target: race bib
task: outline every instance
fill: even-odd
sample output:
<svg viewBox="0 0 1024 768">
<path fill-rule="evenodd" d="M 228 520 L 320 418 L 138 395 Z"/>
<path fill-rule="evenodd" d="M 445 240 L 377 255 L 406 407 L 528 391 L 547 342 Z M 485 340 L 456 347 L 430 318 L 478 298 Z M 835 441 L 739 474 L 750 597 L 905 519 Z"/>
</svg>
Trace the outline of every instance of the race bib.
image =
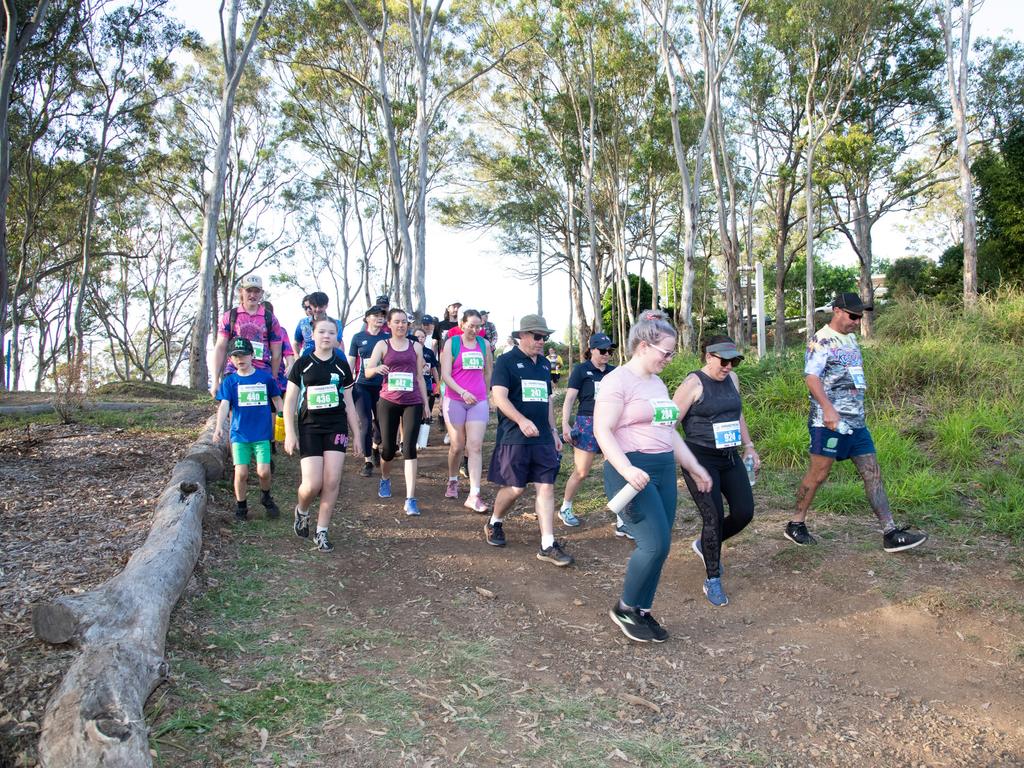
<svg viewBox="0 0 1024 768">
<path fill-rule="evenodd" d="M 464 351 L 462 354 L 462 370 L 484 370 L 484 356 L 478 351 Z"/>
<path fill-rule="evenodd" d="M 265 384 L 240 384 L 238 387 L 238 403 L 239 407 L 268 406 L 268 396 L 267 389 Z"/>
<path fill-rule="evenodd" d="M 728 421 L 730 422 L 716 423 L 712 424 L 716 448 L 723 449 L 736 447 L 742 444 L 742 440 L 739 421 Z"/>
<path fill-rule="evenodd" d="M 264 357 L 265 344 L 263 342 L 253 341 L 251 342 L 253 349 L 253 355 L 254 359 L 262 360 Z"/>
<path fill-rule="evenodd" d="M 678 406 L 670 399 L 652 399 L 650 401 L 653 411 L 652 425 L 667 426 L 673 426 L 679 418 L 680 412 Z"/>
<path fill-rule="evenodd" d="M 307 390 L 307 405 L 310 410 L 316 410 L 334 408 L 338 407 L 340 403 L 340 397 L 336 386 L 332 385 L 319 385 L 315 386 L 310 386 Z"/>
<path fill-rule="evenodd" d="M 855 387 L 860 390 L 866 390 L 866 379 L 862 366 L 849 366 L 848 369 Z"/>
<path fill-rule="evenodd" d="M 524 403 L 530 403 L 537 402 L 544 403 L 548 402 L 548 387 L 546 382 L 538 380 L 522 380 L 522 399 Z"/>
<path fill-rule="evenodd" d="M 414 377 L 412 373 L 408 372 L 389 372 L 387 381 L 389 391 L 409 392 L 413 392 L 413 381 Z"/>
<path fill-rule="evenodd" d="M 601 386 L 602 381 L 595 381 L 593 382 L 594 386 L 594 396 L 596 397 L 599 393 Z"/>
</svg>

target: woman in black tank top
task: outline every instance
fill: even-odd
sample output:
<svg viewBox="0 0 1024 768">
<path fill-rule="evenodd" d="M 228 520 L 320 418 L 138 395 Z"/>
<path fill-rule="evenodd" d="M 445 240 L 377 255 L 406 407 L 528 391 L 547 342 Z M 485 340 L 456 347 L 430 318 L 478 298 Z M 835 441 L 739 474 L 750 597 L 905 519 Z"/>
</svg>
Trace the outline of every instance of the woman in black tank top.
<svg viewBox="0 0 1024 768">
<path fill-rule="evenodd" d="M 724 606 L 729 602 L 721 582 L 720 556 L 723 542 L 743 530 L 753 517 L 753 494 L 744 462 L 749 459 L 755 471 L 760 467 L 760 460 L 755 450 L 743 415 L 738 379 L 733 369 L 744 359 L 728 336 L 714 336 L 706 342 L 704 353 L 705 364 L 701 369 L 688 374 L 672 398 L 680 410 L 686 444 L 711 476 L 713 483 L 710 493 L 700 493 L 687 471 L 683 472 L 684 479 L 702 518 L 702 534 L 690 546 L 704 563 L 707 576 L 702 590 L 713 606 Z M 729 506 L 729 516 L 725 516 L 723 495 Z M 736 448 L 743 447 L 743 458 Z"/>
</svg>

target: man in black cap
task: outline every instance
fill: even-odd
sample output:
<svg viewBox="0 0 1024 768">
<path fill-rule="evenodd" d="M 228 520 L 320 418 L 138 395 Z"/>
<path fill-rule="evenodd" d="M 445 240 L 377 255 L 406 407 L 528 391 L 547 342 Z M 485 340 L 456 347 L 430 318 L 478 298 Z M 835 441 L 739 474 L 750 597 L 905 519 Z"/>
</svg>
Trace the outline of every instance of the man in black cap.
<svg viewBox="0 0 1024 768">
<path fill-rule="evenodd" d="M 551 398 L 552 388 L 549 365 L 543 354 L 544 344 L 553 332 L 540 315 L 527 315 L 520 321 L 519 346 L 498 357 L 495 362 L 491 382 L 492 399 L 498 411 L 498 424 L 494 449 L 488 471 L 488 480 L 501 486 L 495 498 L 492 516 L 484 528 L 487 544 L 504 547 L 506 542 L 503 526 L 503 517 L 524 491 L 527 484 L 533 483 L 536 491 L 536 512 L 541 531 L 541 547 L 536 558 L 560 566 L 568 566 L 575 561 L 554 538 L 554 485 L 560 466 L 561 443 L 556 426 Z"/>
<path fill-rule="evenodd" d="M 927 540 L 927 535 L 896 526 L 883 483 L 873 440 L 865 422 L 864 398 L 867 387 L 861 352 L 854 333 L 864 313 L 874 308 L 865 305 L 856 293 L 849 292 L 836 295 L 831 321 L 814 334 L 807 346 L 804 372 L 810 400 L 810 466 L 797 491 L 796 508 L 792 519 L 785 528 L 784 536 L 798 545 L 816 544 L 805 524 L 806 515 L 818 488 L 825 481 L 834 462 L 850 459 L 862 477 L 869 502 L 883 529 L 883 549 L 887 552 L 899 552 L 919 546 Z"/>
<path fill-rule="evenodd" d="M 482 322 L 482 334 L 488 341 L 494 350 L 498 340 L 498 335 L 495 324 L 489 321 L 489 311 L 485 309 L 479 310 Z"/>
</svg>

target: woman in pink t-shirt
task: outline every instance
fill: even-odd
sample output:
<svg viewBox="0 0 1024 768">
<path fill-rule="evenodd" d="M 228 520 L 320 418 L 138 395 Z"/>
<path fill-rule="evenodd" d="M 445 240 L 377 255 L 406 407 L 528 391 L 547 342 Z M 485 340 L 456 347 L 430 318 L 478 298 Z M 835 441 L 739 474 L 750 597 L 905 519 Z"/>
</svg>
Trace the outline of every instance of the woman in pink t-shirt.
<svg viewBox="0 0 1024 768">
<path fill-rule="evenodd" d="M 445 387 L 442 411 L 450 440 L 448 459 L 448 478 L 445 494 L 447 498 L 458 498 L 458 466 L 464 450 L 467 456 L 470 491 L 464 505 L 479 513 L 487 512 L 488 508 L 481 498 L 482 458 L 482 445 L 490 413 L 487 396 L 489 389 L 493 361 L 487 340 L 479 335 L 483 322 L 479 312 L 471 309 L 463 313 L 460 326 L 461 334 L 446 339 L 440 356 L 441 374 Z"/>
<path fill-rule="evenodd" d="M 620 513 L 626 530 L 637 542 L 628 564 L 621 598 L 608 614 L 627 637 L 638 642 L 664 642 L 669 635 L 650 613 L 664 563 L 669 553 L 677 499 L 676 463 L 688 470 L 698 488 L 706 492 L 711 488 L 711 478 L 686 446 L 676 430 L 679 412 L 659 375 L 675 354 L 676 332 L 664 313 L 650 309 L 641 313 L 631 328 L 627 346 L 631 359 L 605 377 L 595 401 L 594 434 L 604 456 L 604 484 L 609 500 L 628 483 L 639 493 Z"/>
</svg>

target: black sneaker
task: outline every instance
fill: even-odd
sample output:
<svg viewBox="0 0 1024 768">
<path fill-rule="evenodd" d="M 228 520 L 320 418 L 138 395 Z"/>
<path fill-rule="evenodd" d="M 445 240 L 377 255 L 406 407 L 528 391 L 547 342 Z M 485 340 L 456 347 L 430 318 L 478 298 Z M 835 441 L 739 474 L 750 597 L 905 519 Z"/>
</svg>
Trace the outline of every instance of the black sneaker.
<svg viewBox="0 0 1024 768">
<path fill-rule="evenodd" d="M 331 552 L 335 549 L 328 537 L 327 531 L 318 531 L 314 537 L 314 541 L 316 544 L 318 550 L 322 552 Z"/>
<path fill-rule="evenodd" d="M 545 549 L 543 548 L 537 553 L 536 557 L 540 560 L 550 562 L 559 567 L 564 567 L 574 563 L 574 558 L 563 550 L 560 543 L 556 541 L 549 547 Z"/>
<path fill-rule="evenodd" d="M 926 533 L 918 533 L 910 532 L 907 526 L 901 528 L 897 528 L 883 535 L 883 548 L 885 552 L 892 553 L 908 550 L 916 547 L 924 543 L 929 538 Z"/>
<path fill-rule="evenodd" d="M 304 538 L 309 538 L 309 517 L 308 513 L 302 513 L 297 505 L 294 510 L 294 530 L 297 536 Z"/>
<path fill-rule="evenodd" d="M 236 507 L 235 516 L 236 521 L 245 521 L 248 519 L 247 510 L 245 509 L 237 509 Z"/>
<path fill-rule="evenodd" d="M 268 497 L 266 501 L 262 502 L 266 512 L 267 517 L 270 519 L 276 519 L 280 517 L 280 510 L 276 503 L 272 498 Z"/>
<path fill-rule="evenodd" d="M 372 450 L 372 463 L 374 467 L 380 467 L 381 458 L 379 448 L 375 447 Z"/>
<path fill-rule="evenodd" d="M 791 522 L 786 525 L 784 532 L 784 537 L 798 545 L 812 545 L 817 543 L 815 538 L 809 532 L 804 522 Z"/>
<path fill-rule="evenodd" d="M 664 642 L 668 639 L 669 634 L 653 616 L 650 612 L 641 612 L 640 616 L 646 625 L 650 629 L 652 636 L 652 641 L 658 643 Z"/>
<path fill-rule="evenodd" d="M 459 473 L 463 478 L 469 478 L 468 461 L 468 457 L 463 457 L 462 462 L 460 466 Z"/>
<path fill-rule="evenodd" d="M 644 643 L 652 642 L 654 638 L 651 628 L 641 615 L 635 609 L 621 610 L 617 602 L 609 612 L 610 617 L 620 629 L 626 637 L 634 641 Z"/>
<path fill-rule="evenodd" d="M 369 477 L 372 475 L 373 465 L 370 461 L 365 461 L 362 468 L 360 470 L 359 475 L 362 477 Z"/>
<path fill-rule="evenodd" d="M 503 530 L 503 526 L 502 522 L 497 522 L 492 525 L 489 521 L 485 524 L 485 538 L 488 544 L 498 547 L 504 547 L 506 544 L 506 539 Z"/>
</svg>

